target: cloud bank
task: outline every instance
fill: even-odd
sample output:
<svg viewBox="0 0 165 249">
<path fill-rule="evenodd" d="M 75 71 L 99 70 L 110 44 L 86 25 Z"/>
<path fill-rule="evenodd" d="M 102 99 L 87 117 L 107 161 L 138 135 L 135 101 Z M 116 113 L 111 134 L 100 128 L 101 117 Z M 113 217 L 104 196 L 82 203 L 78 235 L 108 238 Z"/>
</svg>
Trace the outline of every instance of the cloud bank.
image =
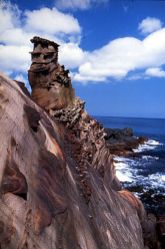
<svg viewBox="0 0 165 249">
<path fill-rule="evenodd" d="M 159 67 L 165 64 L 165 27 L 147 36 L 144 40 L 140 40 L 136 38 L 132 37 L 127 37 L 114 40 L 100 49 L 99 49 L 87 54 L 85 62 L 81 64 L 78 70 L 78 73 L 75 74 L 75 80 L 87 82 L 88 81 L 106 81 L 111 78 L 118 80 L 122 79 L 128 75 L 131 72 L 138 70 L 144 70 L 151 67 Z M 151 74 L 147 76 L 154 76 Z"/>
<path fill-rule="evenodd" d="M 52 40 L 54 40 L 61 45 L 61 50 L 65 49 L 65 53 L 60 54 L 60 58 L 61 62 L 67 65 L 71 69 L 78 66 L 83 57 L 83 53 L 81 49 L 78 45 L 81 37 L 81 28 L 77 19 L 73 17 L 73 15 L 60 12 L 60 11 L 55 8 L 50 9 L 48 8 L 42 8 L 37 10 L 21 12 L 17 6 L 13 5 L 9 2 L 0 2 L 0 21 L 2 25 L 0 27 L 0 68 L 2 71 L 13 72 L 26 72 L 29 67 L 30 63 L 30 56 L 28 52 L 32 50 L 32 46 L 30 40 L 33 36 L 37 35 Z M 72 57 L 69 65 L 68 56 Z M 73 56 L 75 52 L 75 57 Z"/>
<path fill-rule="evenodd" d="M 23 12 L 16 6 L 8 2 L 0 2 L 0 20 L 1 24 L 0 29 L 0 70 L 4 71 L 10 74 L 13 73 L 20 75 L 26 73 L 30 65 L 30 57 L 29 53 L 32 49 L 30 42 L 31 38 L 36 35 L 53 40 L 61 45 L 60 47 L 59 60 L 61 64 L 65 64 L 71 71 L 74 81 L 85 83 L 92 82 L 107 82 L 111 80 L 120 80 L 126 77 L 130 80 L 137 79 L 143 77 L 164 77 L 165 73 L 162 68 L 165 64 L 165 28 L 163 28 L 160 20 L 156 19 L 157 23 L 155 20 L 146 18 L 139 25 L 139 30 L 151 33 L 141 40 L 134 37 L 124 37 L 115 39 L 104 45 L 104 46 L 93 51 L 84 51 L 81 47 L 81 37 L 83 30 L 78 21 L 72 14 L 64 13 L 56 8 L 42 8 L 31 11 L 27 10 Z M 141 72 L 140 76 L 137 74 L 139 69 Z M 149 30 L 149 23 L 151 24 Z"/>
</svg>

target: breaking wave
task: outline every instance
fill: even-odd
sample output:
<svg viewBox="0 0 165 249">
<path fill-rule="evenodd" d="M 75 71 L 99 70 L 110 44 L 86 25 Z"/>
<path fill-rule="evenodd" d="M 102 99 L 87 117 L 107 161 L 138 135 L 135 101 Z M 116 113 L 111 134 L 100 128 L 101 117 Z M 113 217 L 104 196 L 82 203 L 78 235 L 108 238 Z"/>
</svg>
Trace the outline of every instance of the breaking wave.
<svg viewBox="0 0 165 249">
<path fill-rule="evenodd" d="M 165 173 L 161 172 L 162 171 L 158 172 L 159 160 L 159 156 L 155 156 L 149 154 L 149 151 L 152 151 L 157 148 L 163 145 L 158 141 L 150 139 L 143 145 L 141 145 L 133 152 L 139 153 L 139 156 L 135 157 L 136 158 L 131 158 L 115 156 L 114 159 L 114 163 L 116 171 L 116 174 L 119 180 L 126 186 L 143 186 L 144 191 L 146 190 L 153 189 L 158 191 L 159 193 L 162 189 L 162 195 L 165 189 Z M 142 152 L 145 152 L 143 156 Z M 145 153 L 148 152 L 147 156 Z"/>
<path fill-rule="evenodd" d="M 153 150 L 158 146 L 162 145 L 163 144 L 158 141 L 151 139 L 147 140 L 149 141 L 144 142 L 144 144 L 139 145 L 138 148 L 132 150 L 136 153 L 142 152 L 144 151 Z"/>
</svg>

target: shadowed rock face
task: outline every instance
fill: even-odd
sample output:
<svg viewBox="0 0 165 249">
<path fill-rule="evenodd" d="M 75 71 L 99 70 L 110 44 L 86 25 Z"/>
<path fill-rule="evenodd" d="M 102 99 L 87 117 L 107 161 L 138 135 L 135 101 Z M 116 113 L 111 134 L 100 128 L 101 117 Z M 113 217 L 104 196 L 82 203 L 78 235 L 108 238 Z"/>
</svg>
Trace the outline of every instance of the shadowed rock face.
<svg viewBox="0 0 165 249">
<path fill-rule="evenodd" d="M 106 134 L 100 124 L 90 117 L 84 109 L 84 102 L 72 95 L 71 102 L 65 102 L 61 101 L 58 89 L 62 89 L 66 87 L 69 93 L 73 93 L 71 83 L 67 86 L 54 80 L 50 90 L 46 88 L 47 81 L 41 76 L 43 72 L 35 72 L 36 64 L 43 67 L 55 65 L 57 58 L 54 51 L 58 47 L 53 43 L 40 38 L 33 38 L 34 50 L 40 48 L 41 54 L 52 46 L 52 60 L 33 60 L 29 73 L 29 77 L 32 88 L 32 100 L 17 82 L 11 80 L 4 75 L 0 75 L 0 193 L 0 249 L 7 249 L 86 249 L 144 249 L 143 234 L 147 234 L 147 242 L 155 230 L 154 221 L 148 221 L 145 211 L 141 202 L 134 197 L 130 192 L 121 190 L 121 186 L 115 175 L 115 170 L 112 160 L 111 153 L 105 139 Z M 46 72 L 46 77 L 50 79 L 51 70 Z M 42 93 L 44 97 L 44 102 L 42 99 Z M 152 244 L 157 242 L 151 240 Z"/>
</svg>

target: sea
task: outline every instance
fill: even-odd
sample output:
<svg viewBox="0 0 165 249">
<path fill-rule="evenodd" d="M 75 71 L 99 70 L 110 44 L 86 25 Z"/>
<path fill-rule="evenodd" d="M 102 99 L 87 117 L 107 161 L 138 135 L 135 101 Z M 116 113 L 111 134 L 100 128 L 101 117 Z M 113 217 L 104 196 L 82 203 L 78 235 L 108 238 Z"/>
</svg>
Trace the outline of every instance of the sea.
<svg viewBox="0 0 165 249">
<path fill-rule="evenodd" d="M 143 203 L 148 212 L 151 212 L 156 214 L 165 215 L 165 119 L 144 118 L 106 117 L 97 116 L 93 118 L 97 119 L 105 128 L 124 128 L 128 127 L 133 129 L 135 137 L 144 136 L 148 138 L 148 141 L 138 147 L 133 151 L 135 152 L 134 156 L 128 157 L 121 157 L 117 156 L 114 158 L 116 170 L 116 174 L 118 178 L 122 183 L 123 187 L 131 191 L 142 200 Z"/>
</svg>

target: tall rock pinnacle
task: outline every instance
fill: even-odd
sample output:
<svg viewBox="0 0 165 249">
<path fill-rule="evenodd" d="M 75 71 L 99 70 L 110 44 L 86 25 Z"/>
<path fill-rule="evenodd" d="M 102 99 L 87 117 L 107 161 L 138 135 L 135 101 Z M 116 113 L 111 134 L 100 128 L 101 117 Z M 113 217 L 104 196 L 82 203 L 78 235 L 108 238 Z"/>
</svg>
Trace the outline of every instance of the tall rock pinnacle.
<svg viewBox="0 0 165 249">
<path fill-rule="evenodd" d="M 65 70 L 65 67 L 60 65 L 58 62 L 58 49 L 59 45 L 52 41 L 47 40 L 39 37 L 35 37 L 30 41 L 34 44 L 34 48 L 31 54 L 32 63 L 28 72 L 28 76 L 29 80 L 32 90 L 32 99 L 38 104 L 45 109 L 48 110 L 52 109 L 55 110 L 61 109 L 68 106 L 68 105 L 72 104 L 74 97 L 74 91 L 71 85 L 71 80 L 69 76 L 69 70 Z"/>
</svg>

